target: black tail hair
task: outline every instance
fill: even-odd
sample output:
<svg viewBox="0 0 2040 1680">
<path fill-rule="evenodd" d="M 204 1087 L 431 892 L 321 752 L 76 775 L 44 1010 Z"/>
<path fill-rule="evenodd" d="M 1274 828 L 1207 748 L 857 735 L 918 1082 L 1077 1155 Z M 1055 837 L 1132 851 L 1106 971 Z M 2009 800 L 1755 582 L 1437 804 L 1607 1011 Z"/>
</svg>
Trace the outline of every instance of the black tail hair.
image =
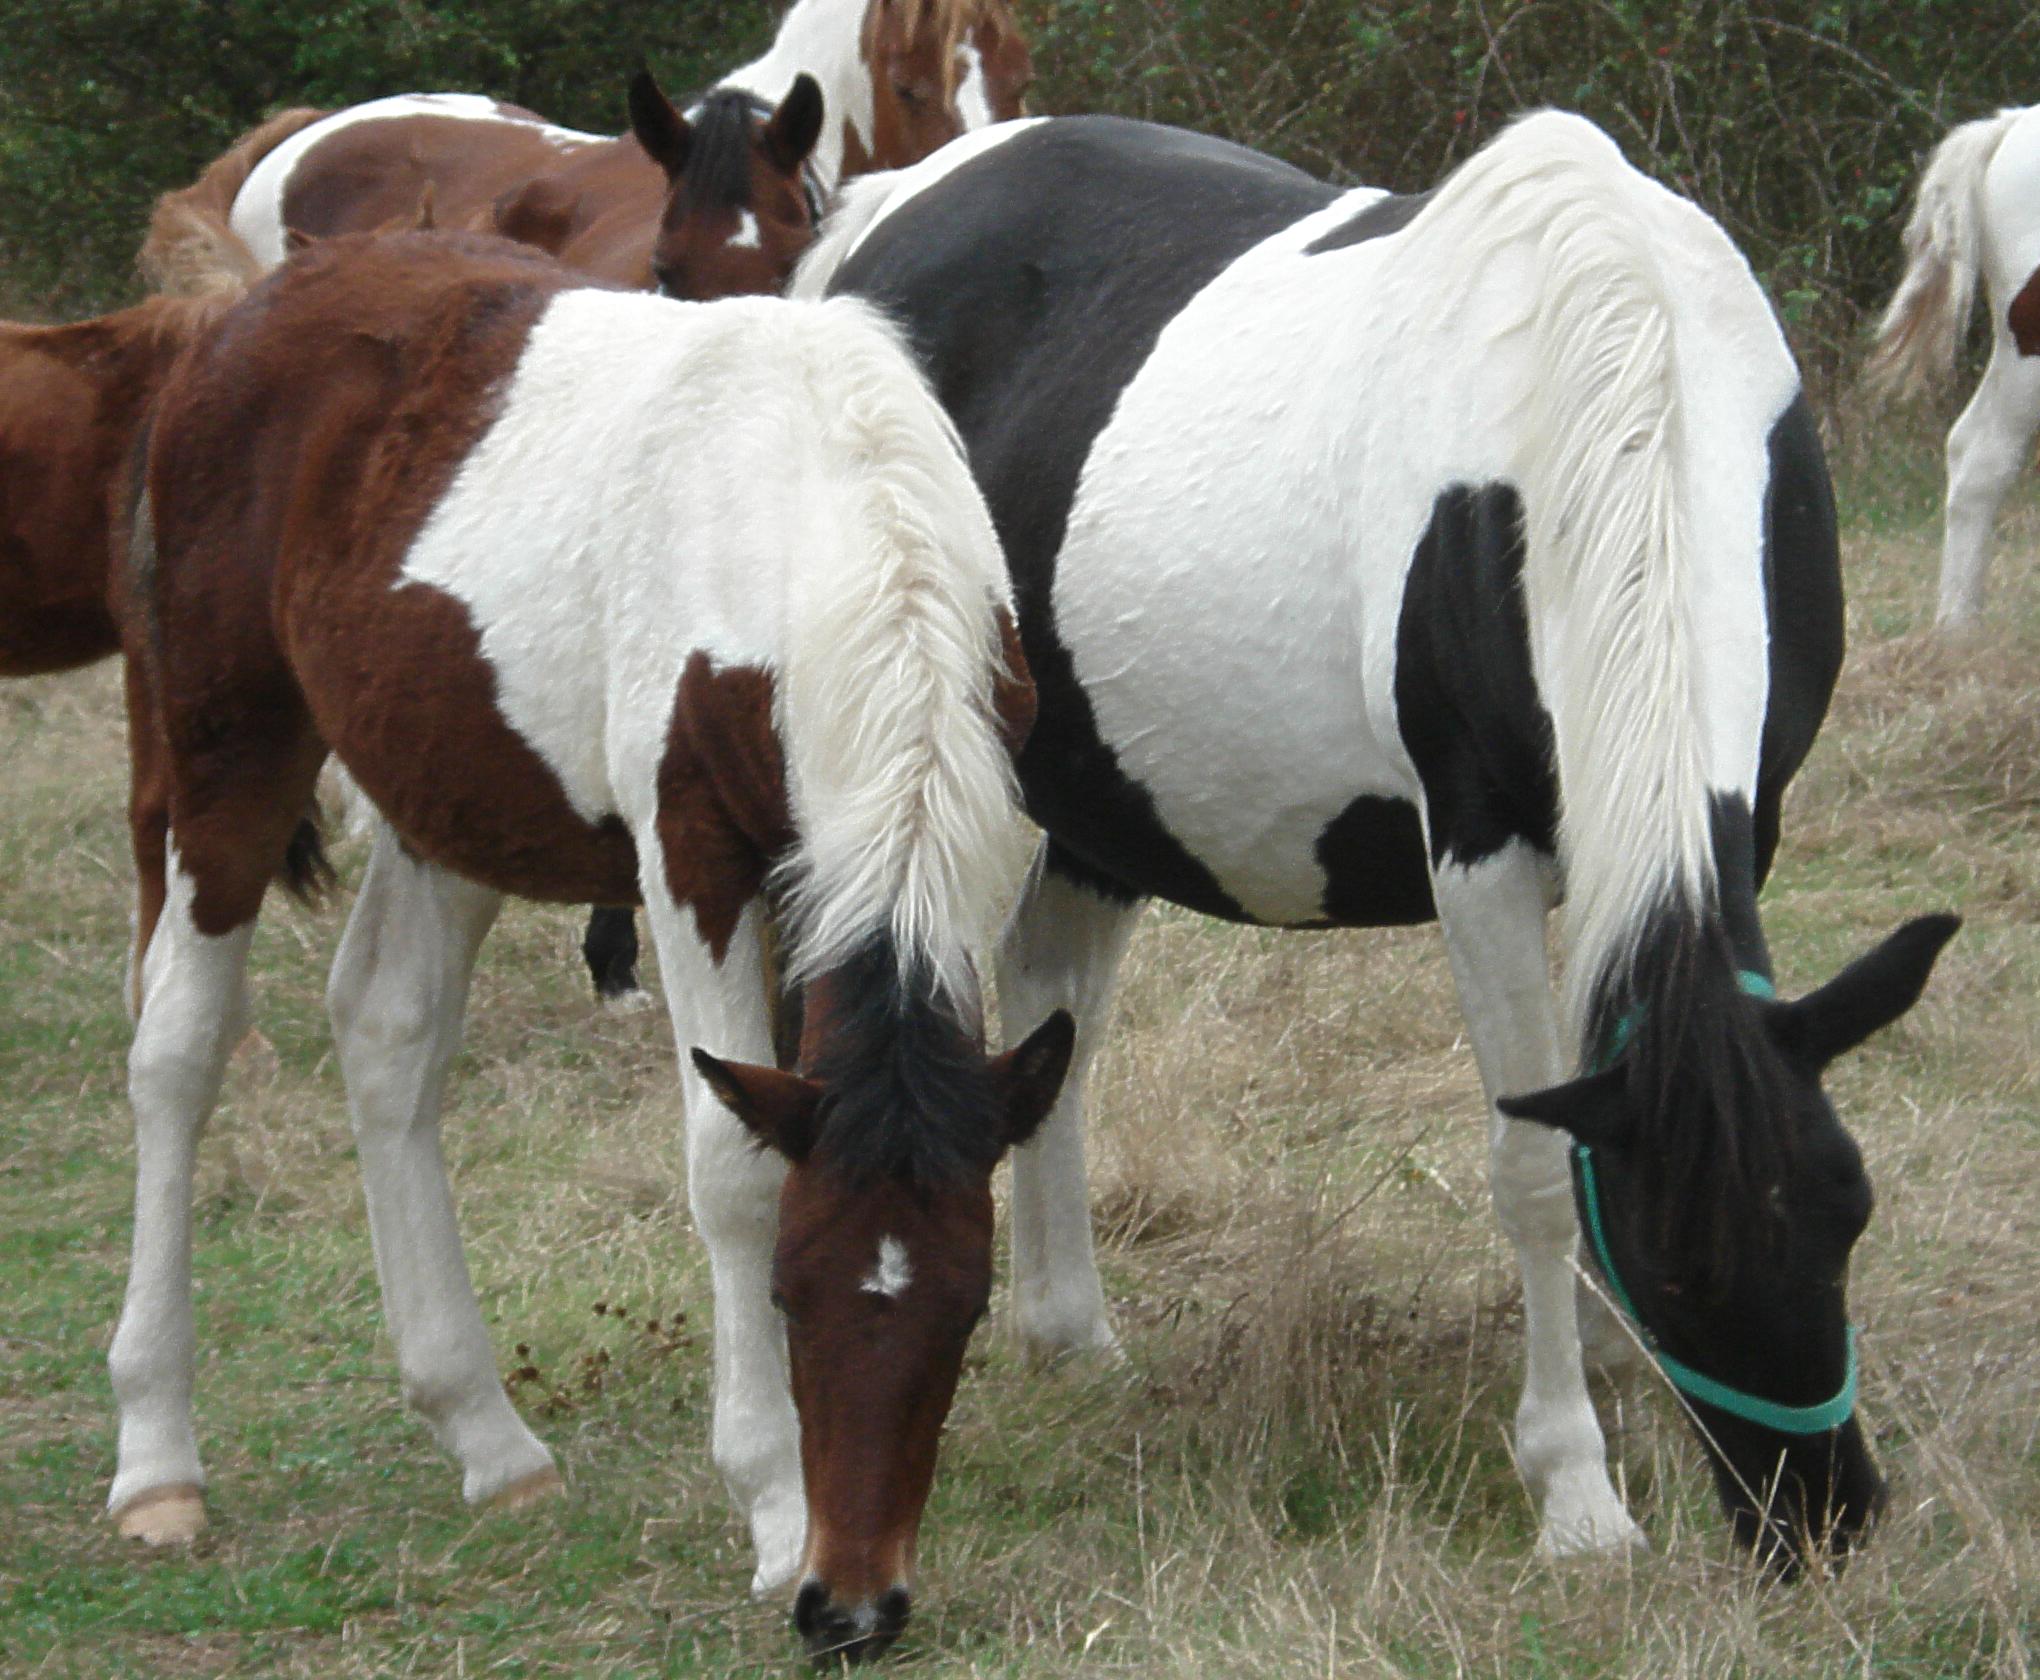
<svg viewBox="0 0 2040 1680">
<path fill-rule="evenodd" d="M 325 850 L 322 812 L 315 800 L 293 832 L 275 878 L 293 897 L 308 905 L 315 905 L 325 898 L 337 884 L 337 874 Z"/>
</svg>

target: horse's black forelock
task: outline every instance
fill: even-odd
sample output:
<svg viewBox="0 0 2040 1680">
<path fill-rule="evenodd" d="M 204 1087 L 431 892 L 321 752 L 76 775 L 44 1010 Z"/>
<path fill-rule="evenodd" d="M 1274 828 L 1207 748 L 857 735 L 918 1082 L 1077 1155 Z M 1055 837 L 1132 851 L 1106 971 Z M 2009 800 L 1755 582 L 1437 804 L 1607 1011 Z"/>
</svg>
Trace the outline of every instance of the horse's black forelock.
<svg viewBox="0 0 2040 1680">
<path fill-rule="evenodd" d="M 751 205 L 752 155 L 755 148 L 754 125 L 761 113 L 759 100 L 743 90 L 720 88 L 706 94 L 689 120 L 692 136 L 681 186 L 681 201 L 691 208 L 741 210 Z"/>
<path fill-rule="evenodd" d="M 1786 1232 L 1773 1189 L 1790 1181 L 1805 1147 L 1804 1072 L 1792 1069 L 1764 1024 L 1762 1004 L 1741 991 L 1732 944 L 1717 913 L 1665 908 L 1650 920 L 1625 980 L 1604 986 L 1594 1013 L 1598 1043 L 1608 1043 L 1619 1019 L 1635 1023 L 1623 1053 L 1632 1126 L 1624 1155 L 1638 1206 L 1657 1210 L 1666 1257 L 1699 1274 L 1714 1291 L 1728 1291 L 1748 1262 L 1777 1255 Z"/>
<path fill-rule="evenodd" d="M 886 1179 L 929 1193 L 990 1173 L 1002 1150 L 995 1086 L 978 1036 L 963 1024 L 923 970 L 903 966 L 890 937 L 880 937 L 839 966 L 829 978 L 837 993 L 827 1042 L 804 1071 L 823 1089 L 823 1111 L 813 1159 L 856 1185 Z"/>
</svg>

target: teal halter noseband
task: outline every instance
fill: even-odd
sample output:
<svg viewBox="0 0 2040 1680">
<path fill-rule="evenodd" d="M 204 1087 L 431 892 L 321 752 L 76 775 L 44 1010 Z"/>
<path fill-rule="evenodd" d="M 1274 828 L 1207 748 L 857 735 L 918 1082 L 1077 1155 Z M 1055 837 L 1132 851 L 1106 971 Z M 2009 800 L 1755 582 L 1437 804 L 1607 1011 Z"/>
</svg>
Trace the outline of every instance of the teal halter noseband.
<svg viewBox="0 0 2040 1680">
<path fill-rule="evenodd" d="M 1599 1269 L 1618 1305 L 1643 1337 L 1652 1356 L 1669 1381 L 1684 1395 L 1735 1417 L 1787 1435 L 1815 1435 L 1839 1428 L 1854 1412 L 1858 1388 L 1857 1327 L 1847 1327 L 1845 1375 L 1841 1389 L 1832 1399 L 1815 1405 L 1788 1406 L 1740 1391 L 1709 1377 L 1660 1350 L 1650 1336 L 1617 1273 L 1604 1234 L 1597 1181 L 1590 1146 L 1575 1141 L 1572 1149 L 1589 1241 Z M 1610 1067 L 1634 1037 L 1641 1014 L 1633 1010 L 1619 1019 L 1595 1071 Z M 1775 998 L 1775 989 L 1765 976 L 1748 970 L 1738 972 L 1737 983 L 1746 996 Z"/>
</svg>

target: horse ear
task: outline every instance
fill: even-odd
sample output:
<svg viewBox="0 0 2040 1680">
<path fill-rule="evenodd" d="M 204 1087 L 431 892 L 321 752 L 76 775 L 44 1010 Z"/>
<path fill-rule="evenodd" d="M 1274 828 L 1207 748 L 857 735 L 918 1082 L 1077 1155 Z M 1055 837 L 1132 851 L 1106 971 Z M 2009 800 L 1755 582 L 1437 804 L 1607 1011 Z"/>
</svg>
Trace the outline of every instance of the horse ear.
<svg viewBox="0 0 2040 1680">
<path fill-rule="evenodd" d="M 1580 1142 L 1593 1146 L 1618 1146 L 1626 1140 L 1630 1127 L 1626 1070 L 1619 1065 L 1539 1091 L 1495 1099 L 1497 1109 L 1508 1118 L 1535 1122 L 1566 1132 Z"/>
<path fill-rule="evenodd" d="M 670 180 L 684 173 L 691 147 L 692 131 L 684 116 L 672 105 L 648 70 L 640 70 L 631 80 L 628 92 L 628 105 L 632 132 L 645 152 L 664 169 Z"/>
<path fill-rule="evenodd" d="M 820 1087 L 804 1077 L 774 1068 L 724 1061 L 697 1047 L 691 1052 L 694 1065 L 720 1101 L 757 1140 L 795 1164 L 805 1158 L 813 1144 L 821 1095 Z"/>
<path fill-rule="evenodd" d="M 1822 987 L 1793 1002 L 1774 1005 L 1767 1012 L 1768 1023 L 1781 1048 L 1822 1068 L 1901 1016 L 1918 1002 L 1941 950 L 1962 924 L 1958 916 L 1938 913 L 1910 921 Z"/>
<path fill-rule="evenodd" d="M 1000 1092 L 1005 1146 L 1016 1147 L 1028 1142 L 1052 1108 L 1069 1069 L 1075 1041 L 1075 1023 L 1068 1011 L 1057 1009 L 1018 1046 L 993 1059 L 991 1067 L 995 1088 Z"/>
<path fill-rule="evenodd" d="M 805 163 L 820 136 L 824 115 L 824 98 L 818 83 L 809 73 L 801 72 L 762 131 L 761 142 L 766 157 L 782 174 L 792 175 Z"/>
</svg>

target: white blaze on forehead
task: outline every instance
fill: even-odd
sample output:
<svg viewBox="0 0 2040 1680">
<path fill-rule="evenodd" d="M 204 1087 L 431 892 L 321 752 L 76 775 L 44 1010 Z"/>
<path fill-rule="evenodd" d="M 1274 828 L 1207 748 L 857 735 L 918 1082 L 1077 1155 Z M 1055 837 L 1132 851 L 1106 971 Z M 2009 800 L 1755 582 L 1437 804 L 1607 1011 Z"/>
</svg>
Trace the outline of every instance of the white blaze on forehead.
<svg viewBox="0 0 2040 1680">
<path fill-rule="evenodd" d="M 889 1235 L 881 1238 L 876 1267 L 860 1284 L 860 1290 L 892 1299 L 900 1297 L 910 1285 L 911 1273 L 907 1252 L 903 1243 Z"/>
<path fill-rule="evenodd" d="M 738 248 L 756 249 L 760 247 L 761 239 L 758 221 L 752 210 L 747 208 L 740 211 L 737 232 L 727 241 L 730 246 Z"/>
<path fill-rule="evenodd" d="M 981 54 L 974 44 L 966 42 L 959 46 L 958 55 L 963 67 L 959 80 L 956 98 L 956 108 L 964 129 L 968 131 L 986 127 L 992 123 L 993 117 Z"/>
</svg>

